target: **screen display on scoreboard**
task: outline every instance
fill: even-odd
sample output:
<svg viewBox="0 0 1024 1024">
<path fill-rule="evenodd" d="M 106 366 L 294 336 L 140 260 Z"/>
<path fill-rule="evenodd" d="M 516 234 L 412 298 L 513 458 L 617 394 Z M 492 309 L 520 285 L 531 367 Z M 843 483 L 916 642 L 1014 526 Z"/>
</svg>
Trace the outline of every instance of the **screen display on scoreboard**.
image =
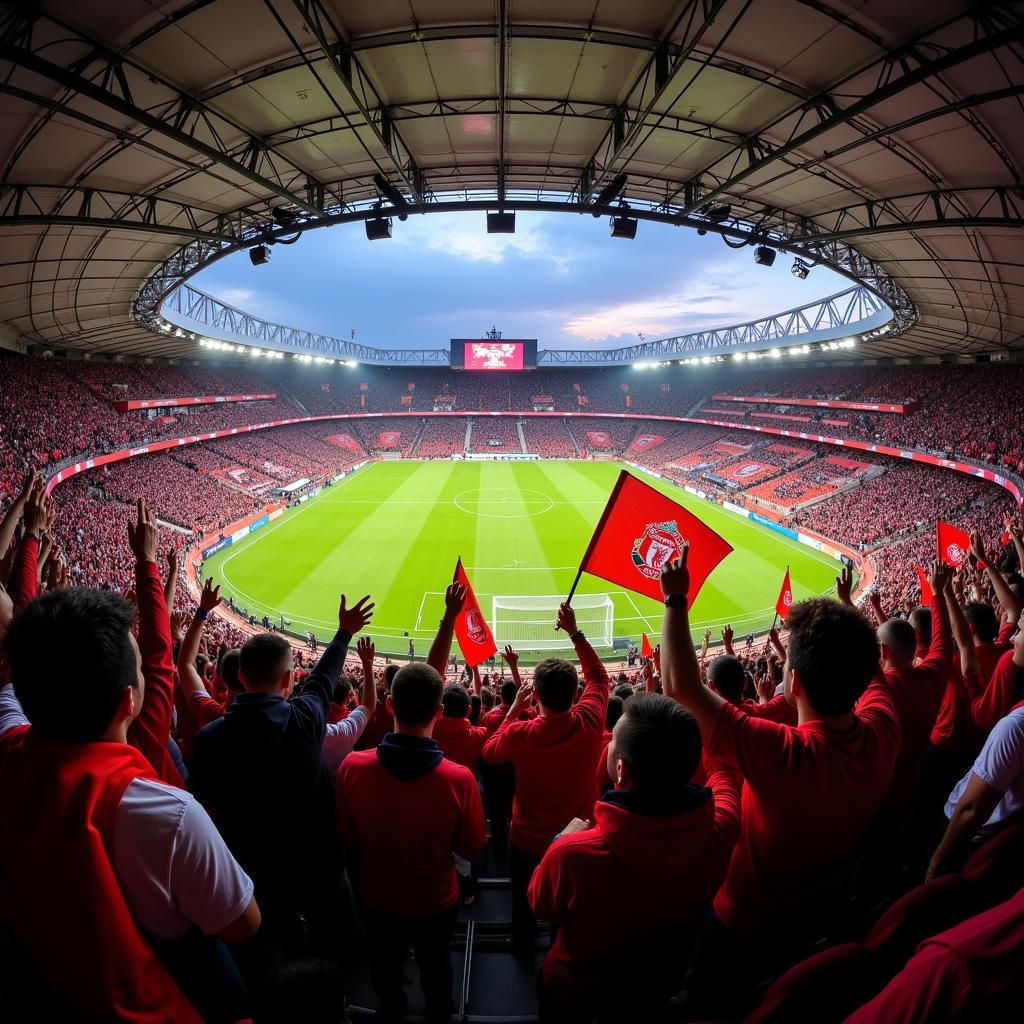
<svg viewBox="0 0 1024 1024">
<path fill-rule="evenodd" d="M 450 364 L 454 368 L 479 371 L 516 371 L 536 368 L 537 339 L 527 340 L 482 339 L 452 339 Z"/>
</svg>

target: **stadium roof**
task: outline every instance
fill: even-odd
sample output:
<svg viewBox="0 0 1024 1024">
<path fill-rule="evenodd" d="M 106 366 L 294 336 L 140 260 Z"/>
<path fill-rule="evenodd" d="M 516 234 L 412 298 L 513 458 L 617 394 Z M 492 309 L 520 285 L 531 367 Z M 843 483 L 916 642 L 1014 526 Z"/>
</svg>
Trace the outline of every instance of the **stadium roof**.
<svg viewBox="0 0 1024 1024">
<path fill-rule="evenodd" d="M 883 356 L 1024 348 L 1024 203 L 1020 175 L 1024 136 L 1024 4 L 919 0 L 618 0 L 175 0 L 46 0 L 34 5 L 5 5 L 0 15 L 0 147 L 0 331 L 25 341 L 149 355 L 193 354 L 197 344 L 151 330 L 161 300 L 188 275 L 218 256 L 323 224 L 365 218 L 383 191 L 385 211 L 404 201 L 408 215 L 450 208 L 610 210 L 599 194 L 622 174 L 633 214 L 728 234 L 733 244 L 763 240 L 862 277 L 897 309 L 901 332 L 864 347 Z"/>
</svg>

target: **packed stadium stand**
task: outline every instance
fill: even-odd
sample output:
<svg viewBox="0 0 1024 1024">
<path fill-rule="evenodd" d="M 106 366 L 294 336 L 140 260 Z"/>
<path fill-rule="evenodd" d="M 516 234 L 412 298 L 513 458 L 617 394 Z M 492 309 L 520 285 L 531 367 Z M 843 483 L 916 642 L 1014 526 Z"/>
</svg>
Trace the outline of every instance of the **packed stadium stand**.
<svg viewBox="0 0 1024 1024">
<path fill-rule="evenodd" d="M 210 1024 L 744 1022 L 752 1024 L 968 1024 L 1019 1020 L 1024 991 L 1024 213 L 1024 11 L 1019 3 L 766 0 L 512 3 L 291 0 L 79 4 L 42 0 L 0 6 L 0 242 L 0 982 L 5 1020 Z M 839 558 L 834 589 L 796 602 L 787 570 L 767 635 L 691 620 L 691 598 L 707 551 L 665 516 L 634 510 L 620 552 L 658 602 L 649 632 L 626 650 L 595 643 L 580 593 L 557 609 L 558 652 L 489 648 L 485 613 L 446 563 L 419 609 L 427 627 L 395 655 L 369 640 L 402 542 L 425 567 L 446 556 L 402 535 L 407 499 L 384 493 L 358 541 L 382 586 L 361 601 L 345 565 L 312 543 L 295 560 L 328 567 L 341 600 L 326 643 L 252 597 L 222 594 L 199 570 L 235 543 L 257 544 L 342 480 L 401 459 L 413 473 L 521 461 L 570 479 L 613 462 L 700 510 L 735 518 L 753 537 Z M 454 211 L 507 235 L 518 216 L 608 217 L 618 260 L 650 230 L 697 232 L 708 278 L 681 264 L 676 294 L 629 296 L 603 344 L 517 346 L 500 372 L 460 369 L 458 342 L 428 335 L 379 349 L 349 329 L 348 283 L 340 266 L 335 324 L 280 325 L 265 313 L 280 300 L 301 311 L 303 296 L 262 291 L 267 261 L 340 224 L 369 246 Z M 716 265 L 726 243 L 735 257 L 794 276 L 808 301 L 752 319 L 757 302 Z M 401 274 L 383 274 L 372 296 L 383 309 L 422 300 Z M 196 287 L 235 261 L 253 277 L 218 297 Z M 305 589 L 288 565 L 261 567 L 267 592 Z M 540 325 L 580 315 L 580 301 L 564 288 L 566 309 L 546 298 Z M 493 319 L 535 304 L 509 279 Z M 727 588 L 740 625 L 754 609 L 744 584 Z M 498 574 L 525 568 L 502 536 Z M 674 338 L 652 334 L 668 316 L 694 328 Z M 574 569 L 538 542 L 546 574 Z M 463 312 L 493 318 L 470 284 Z M 823 266 L 849 281 L 823 297 Z M 544 512 L 568 521 L 569 494 Z"/>
</svg>

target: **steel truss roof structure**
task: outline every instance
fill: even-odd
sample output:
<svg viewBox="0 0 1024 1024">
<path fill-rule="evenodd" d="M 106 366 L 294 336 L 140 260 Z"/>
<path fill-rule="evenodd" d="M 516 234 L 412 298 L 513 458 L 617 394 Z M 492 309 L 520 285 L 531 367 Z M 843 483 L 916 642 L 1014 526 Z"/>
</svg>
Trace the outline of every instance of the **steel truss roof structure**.
<svg viewBox="0 0 1024 1024">
<path fill-rule="evenodd" d="M 779 0 L 497 0 L 124 0 L 98 7 L 59 0 L 0 9 L 0 146 L 0 335 L 22 341 L 145 355 L 193 355 L 194 341 L 158 330 L 160 305 L 192 272 L 263 238 L 271 244 L 310 228 L 366 218 L 384 195 L 384 211 L 417 214 L 455 209 L 547 209 L 608 214 L 615 206 L 594 203 L 618 183 L 634 215 L 724 235 L 733 244 L 765 242 L 845 272 L 891 306 L 894 321 L 867 346 L 881 356 L 1024 348 L 1024 200 L 1020 172 L 1024 133 L 1024 5 L 1018 2 Z"/>
</svg>

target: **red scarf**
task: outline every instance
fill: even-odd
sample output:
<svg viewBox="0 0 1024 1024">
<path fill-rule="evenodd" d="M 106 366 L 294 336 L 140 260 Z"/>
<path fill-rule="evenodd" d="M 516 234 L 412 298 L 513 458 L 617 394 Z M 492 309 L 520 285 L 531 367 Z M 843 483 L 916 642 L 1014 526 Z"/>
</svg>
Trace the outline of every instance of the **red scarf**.
<svg viewBox="0 0 1024 1024">
<path fill-rule="evenodd" d="M 152 767 L 140 752 L 127 744 L 104 742 L 69 745 L 46 742 L 28 728 L 8 732 L 0 741 L 0 908 L 32 959 L 58 989 L 91 1020 L 153 1024 L 170 1021 L 200 1024 L 201 1018 L 165 968 L 133 920 L 111 865 L 116 812 L 125 790 L 134 778 L 156 778 Z"/>
</svg>

